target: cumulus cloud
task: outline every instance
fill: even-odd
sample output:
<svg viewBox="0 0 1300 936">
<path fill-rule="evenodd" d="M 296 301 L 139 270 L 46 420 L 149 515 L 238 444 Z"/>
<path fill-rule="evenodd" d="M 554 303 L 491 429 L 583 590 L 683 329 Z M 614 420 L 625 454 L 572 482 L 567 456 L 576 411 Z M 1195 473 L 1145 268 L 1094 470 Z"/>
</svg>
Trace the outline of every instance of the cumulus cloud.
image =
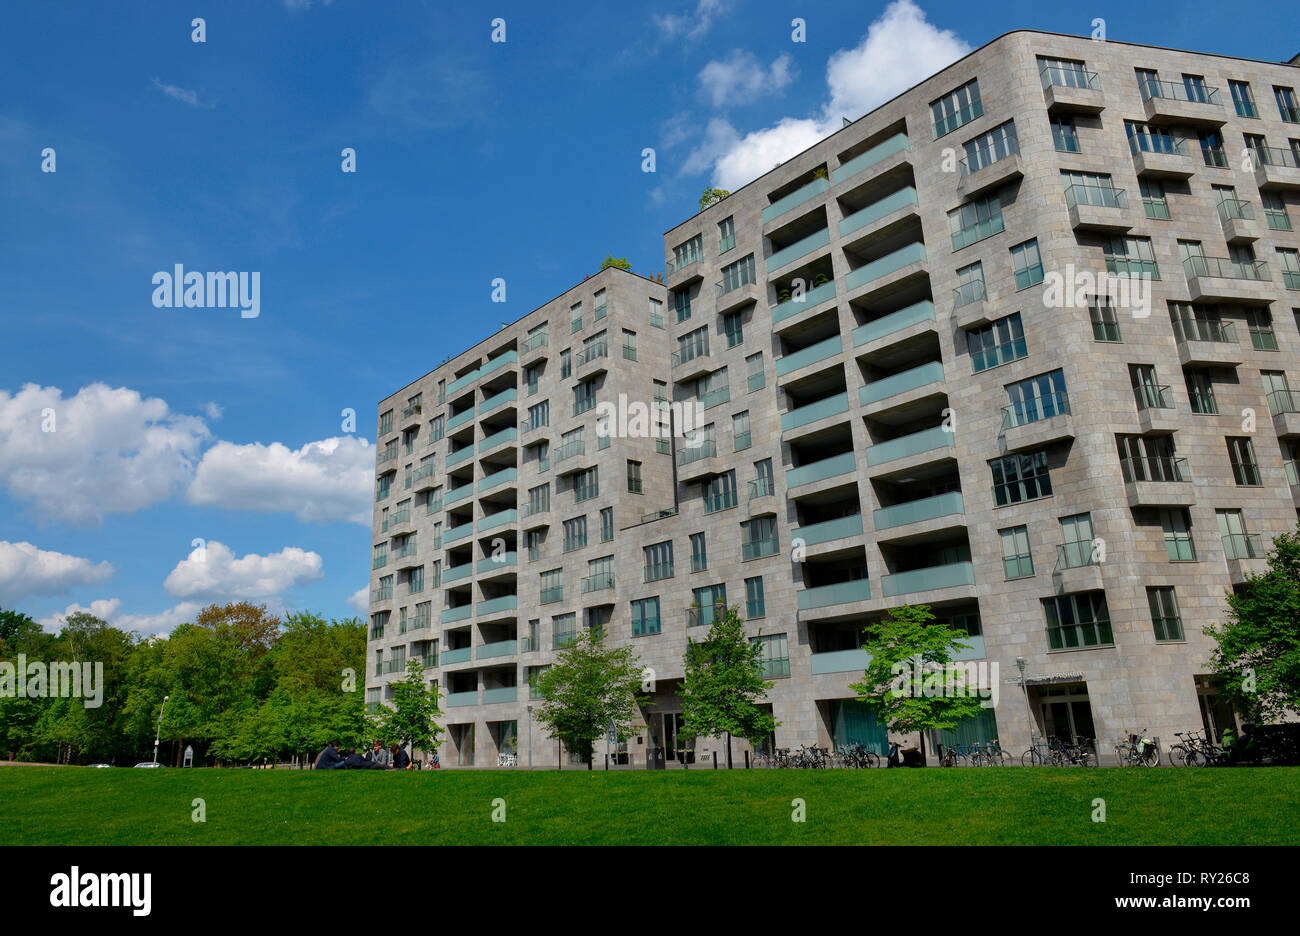
<svg viewBox="0 0 1300 936">
<path fill-rule="evenodd" d="M 714 19 L 727 11 L 730 6 L 730 0 L 697 0 L 694 12 L 690 14 L 655 14 L 654 20 L 664 38 L 671 39 L 682 38 L 693 40 L 701 38 L 710 28 Z"/>
<path fill-rule="evenodd" d="M 163 584 L 167 592 L 177 598 L 213 601 L 254 600 L 274 597 L 292 587 L 320 580 L 322 561 L 319 554 L 289 546 L 276 553 L 263 556 L 252 553 L 237 558 L 229 547 L 217 541 L 209 541 L 206 546 L 195 549 L 170 572 Z"/>
<path fill-rule="evenodd" d="M 362 587 L 348 598 L 347 602 L 350 607 L 360 613 L 366 613 L 369 609 L 369 591 L 368 587 Z"/>
<path fill-rule="evenodd" d="M 119 598 L 93 600 L 89 606 L 75 603 L 68 605 L 63 612 L 56 612 L 39 619 L 38 624 L 46 631 L 56 633 L 64 626 L 68 617 L 76 613 L 87 613 L 106 621 L 116 614 L 122 603 Z"/>
<path fill-rule="evenodd" d="M 762 95 L 781 91 L 795 79 L 791 56 L 787 53 L 779 56 L 767 68 L 763 67 L 752 53 L 737 49 L 727 59 L 710 61 L 698 74 L 700 85 L 714 108 L 749 102 Z"/>
<path fill-rule="evenodd" d="M 114 567 L 108 562 L 95 563 L 91 560 L 54 551 L 40 549 L 31 543 L 0 541 L 0 602 L 9 603 L 31 596 L 57 594 L 75 587 L 104 582 L 114 574 Z"/>
<path fill-rule="evenodd" d="M 305 522 L 323 523 L 345 521 L 371 524 L 375 452 L 365 439 L 348 436 L 309 443 L 294 451 L 281 443 L 270 444 L 218 442 L 205 452 L 186 495 L 192 503 L 233 509 L 272 512 L 289 511 Z"/>
<path fill-rule="evenodd" d="M 94 383 L 83 388 L 66 400 L 59 388 L 26 384 L 14 395 L 0 389 L 0 482 L 14 499 L 32 503 L 39 519 L 97 525 L 108 514 L 129 513 L 168 499 L 189 481 L 202 443 L 211 437 L 201 418 L 173 413 L 162 399 L 144 397 L 136 391 Z"/>
<path fill-rule="evenodd" d="M 843 126 L 843 118 L 856 119 L 967 54 L 971 47 L 952 31 L 940 29 L 927 20 L 924 12 L 911 0 L 894 0 L 872 24 L 856 47 L 834 53 L 827 64 L 827 100 L 813 118 L 785 117 L 770 127 L 742 134 L 725 121 L 711 121 L 704 138 L 683 166 L 685 172 L 711 171 L 714 185 L 734 191 Z"/>
</svg>

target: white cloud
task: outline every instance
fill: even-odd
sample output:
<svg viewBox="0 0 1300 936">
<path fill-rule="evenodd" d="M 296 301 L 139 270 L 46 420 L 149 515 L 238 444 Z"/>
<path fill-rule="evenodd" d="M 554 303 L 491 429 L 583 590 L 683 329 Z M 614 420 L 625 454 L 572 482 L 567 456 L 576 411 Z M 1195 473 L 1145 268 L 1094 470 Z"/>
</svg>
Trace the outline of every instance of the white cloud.
<svg viewBox="0 0 1300 936">
<path fill-rule="evenodd" d="M 937 72 L 970 51 L 970 46 L 950 30 L 941 30 L 926 20 L 925 13 L 911 0 L 893 0 L 855 48 L 834 52 L 827 64 L 827 100 L 815 118 L 784 117 L 771 127 L 741 135 L 726 121 L 711 121 L 704 138 L 684 164 L 684 172 L 711 171 L 714 185 L 734 191 L 843 126 L 843 118 L 855 119 Z"/>
<path fill-rule="evenodd" d="M 789 85 L 794 77 L 791 57 L 787 52 L 780 55 L 765 69 L 752 53 L 736 49 L 727 59 L 710 61 L 699 73 L 699 83 L 715 109 L 732 104 L 747 103 L 762 95 L 777 92 Z"/>
<path fill-rule="evenodd" d="M 56 633 L 64 626 L 67 618 L 75 613 L 88 613 L 106 621 L 116 613 L 122 603 L 119 598 L 93 600 L 89 606 L 75 603 L 68 605 L 63 612 L 55 612 L 39 620 L 38 624 L 45 630 L 52 633 Z"/>
<path fill-rule="evenodd" d="M 309 443 L 294 451 L 279 442 L 270 444 L 218 442 L 205 452 L 186 495 L 192 503 L 266 512 L 291 511 L 302 521 L 321 523 L 348 521 L 369 525 L 371 521 L 375 453 L 364 438 L 346 436 Z"/>
<path fill-rule="evenodd" d="M 201 443 L 211 436 L 201 418 L 172 413 L 162 399 L 142 397 L 137 391 L 92 383 L 65 400 L 59 388 L 26 384 L 14 396 L 0 389 L 0 481 L 14 499 L 33 503 L 39 519 L 97 525 L 107 514 L 130 513 L 169 498 L 189 481 Z"/>
<path fill-rule="evenodd" d="M 203 606 L 196 602 L 182 602 L 167 610 L 154 614 L 120 614 L 121 600 L 117 598 L 93 600 L 89 606 L 74 603 L 66 607 L 63 612 L 55 612 L 43 618 L 38 622 L 46 631 L 56 633 L 65 625 L 67 617 L 78 612 L 93 614 L 112 626 L 128 632 L 135 632 L 150 636 L 166 635 L 182 623 L 193 623 Z"/>
<path fill-rule="evenodd" d="M 322 561 L 318 553 L 287 546 L 278 553 L 263 556 L 253 553 L 237 558 L 227 546 L 217 541 L 209 541 L 206 546 L 196 549 L 173 569 L 164 582 L 164 587 L 168 593 L 178 598 L 220 601 L 271 598 L 292 587 L 320 580 Z"/>
<path fill-rule="evenodd" d="M 106 581 L 116 571 L 109 562 L 96 563 L 91 560 L 54 551 L 42 550 L 30 543 L 0 541 L 0 602 L 13 602 L 30 596 L 57 594 L 73 588 Z"/>
<path fill-rule="evenodd" d="M 369 587 L 362 587 L 348 598 L 347 602 L 350 607 L 361 613 L 366 613 L 369 609 Z"/>
<path fill-rule="evenodd" d="M 697 0 L 694 14 L 677 14 L 655 15 L 654 20 L 664 37 L 670 39 L 681 37 L 690 40 L 699 39 L 708 31 L 715 17 L 726 12 L 730 5 L 730 0 Z"/>
<path fill-rule="evenodd" d="M 191 107 L 200 108 L 212 107 L 212 104 L 201 103 L 196 91 L 178 86 L 163 83 L 156 76 L 152 81 L 153 85 L 168 97 L 181 102 Z"/>
<path fill-rule="evenodd" d="M 221 419 L 224 411 L 220 404 L 214 401 L 210 401 L 202 405 L 203 412 L 209 420 L 214 421 Z"/>
</svg>

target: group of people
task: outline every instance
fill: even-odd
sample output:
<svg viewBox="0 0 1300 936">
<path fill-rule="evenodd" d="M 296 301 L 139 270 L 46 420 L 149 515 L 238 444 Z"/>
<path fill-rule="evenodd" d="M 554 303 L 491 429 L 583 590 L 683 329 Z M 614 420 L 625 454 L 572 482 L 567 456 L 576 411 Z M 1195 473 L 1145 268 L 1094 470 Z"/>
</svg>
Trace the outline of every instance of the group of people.
<svg viewBox="0 0 1300 936">
<path fill-rule="evenodd" d="M 314 769 L 386 769 L 407 770 L 412 768 L 411 756 L 400 745 L 394 744 L 387 748 L 378 740 L 374 741 L 371 750 L 360 752 L 355 748 L 350 748 L 345 755 L 340 749 L 340 742 L 335 740 L 325 747 L 315 760 Z M 436 768 L 439 764 L 436 752 L 432 756 L 432 766 Z"/>
</svg>

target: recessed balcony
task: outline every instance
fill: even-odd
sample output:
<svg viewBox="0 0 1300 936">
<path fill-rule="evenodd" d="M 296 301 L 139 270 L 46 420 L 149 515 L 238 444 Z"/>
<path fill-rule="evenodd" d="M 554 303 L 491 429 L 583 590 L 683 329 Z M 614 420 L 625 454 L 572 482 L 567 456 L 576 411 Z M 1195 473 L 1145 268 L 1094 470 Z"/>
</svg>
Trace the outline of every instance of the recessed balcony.
<svg viewBox="0 0 1300 936">
<path fill-rule="evenodd" d="M 506 444 L 514 443 L 518 437 L 518 430 L 514 425 L 481 439 L 478 444 L 478 452 L 482 454 Z"/>
<path fill-rule="evenodd" d="M 481 619 L 486 619 L 504 617 L 513 617 L 517 609 L 517 596 L 512 594 L 478 602 L 475 608 L 476 616 Z"/>
<path fill-rule="evenodd" d="M 1066 187 L 1065 194 L 1072 228 L 1076 230 L 1087 230 L 1114 233 L 1125 233 L 1133 228 L 1135 220 L 1131 212 L 1125 190 L 1102 185 L 1076 183 Z"/>
<path fill-rule="evenodd" d="M 926 251 L 923 242 L 917 241 L 850 271 L 845 278 L 846 290 L 850 292 L 867 286 L 871 287 L 854 297 L 866 304 L 873 297 L 913 275 L 924 271 L 923 265 L 926 261 Z"/>
<path fill-rule="evenodd" d="M 993 147 L 980 151 L 976 156 L 961 160 L 959 164 L 960 174 L 957 189 L 958 195 L 965 200 L 969 200 L 1020 179 L 1024 174 L 1017 138 L 1013 136 L 1006 136 Z"/>
<path fill-rule="evenodd" d="M 476 408 L 472 406 L 460 413 L 448 418 L 445 425 L 445 431 L 449 433 L 462 426 L 472 422 L 476 414 Z"/>
<path fill-rule="evenodd" d="M 473 604 L 466 604 L 458 607 L 444 609 L 441 613 L 440 619 L 440 623 L 445 625 L 450 623 L 454 623 L 469 619 L 473 613 Z M 451 662 L 444 653 L 443 658 L 444 665 Z M 466 652 L 468 660 L 468 647 Z"/>
<path fill-rule="evenodd" d="M 507 483 L 515 483 L 517 480 L 517 469 L 513 468 L 508 468 L 496 472 L 483 478 L 478 482 L 477 489 L 480 493 Z"/>
<path fill-rule="evenodd" d="M 769 276 L 776 274 L 781 268 L 829 246 L 829 229 L 824 228 L 786 247 L 776 251 L 766 259 L 766 267 Z"/>
<path fill-rule="evenodd" d="M 453 504 L 472 498 L 475 492 L 474 484 L 467 483 L 461 486 L 448 490 L 444 493 L 443 502 L 444 506 L 448 507 Z"/>
<path fill-rule="evenodd" d="M 512 387 L 504 390 L 488 398 L 478 405 L 478 411 L 479 415 L 484 415 L 508 403 L 516 402 L 517 398 L 517 390 Z"/>
<path fill-rule="evenodd" d="M 1173 82 L 1150 78 L 1139 81 L 1146 120 L 1154 123 L 1209 127 L 1221 127 L 1227 122 L 1227 115 L 1220 99 L 1219 88 Z"/>
<path fill-rule="evenodd" d="M 840 335 L 836 334 L 826 339 L 792 353 L 784 355 L 776 360 L 776 370 L 778 377 L 783 377 L 810 366 L 835 358 L 843 352 L 843 343 Z"/>
<path fill-rule="evenodd" d="M 1276 290 L 1269 273 L 1268 264 L 1263 261 L 1240 261 L 1217 257 L 1191 256 L 1183 260 L 1183 268 L 1188 283 L 1189 299 L 1192 303 L 1203 302 L 1245 303 L 1260 305 L 1266 305 L 1276 300 Z"/>
<path fill-rule="evenodd" d="M 868 410 L 864 415 L 874 415 L 900 405 L 915 402 L 918 397 L 924 395 L 915 392 L 931 386 L 936 392 L 942 392 L 942 387 L 933 387 L 944 383 L 945 377 L 942 361 L 931 361 L 879 380 L 872 381 L 859 389 L 859 403 Z"/>
<path fill-rule="evenodd" d="M 506 525 L 515 525 L 518 521 L 517 509 L 507 509 L 486 516 L 479 520 L 476 527 L 478 532 L 483 532 Z"/>
<path fill-rule="evenodd" d="M 831 280 L 807 290 L 801 294 L 785 299 L 770 307 L 770 312 L 773 324 L 816 309 L 823 303 L 836 297 L 835 282 Z"/>
<path fill-rule="evenodd" d="M 872 168 L 895 154 L 908 151 L 910 146 L 907 134 L 900 132 L 865 151 L 832 170 L 831 175 L 834 184 L 838 184 Z"/>
<path fill-rule="evenodd" d="M 476 368 L 457 378 L 447 385 L 447 393 L 452 394 L 470 385 L 478 380 L 481 375 L 480 370 Z"/>
<path fill-rule="evenodd" d="M 513 703 L 517 701 L 518 686 L 509 686 L 488 689 L 484 689 L 482 695 L 482 704 L 487 705 L 492 704 Z"/>
<path fill-rule="evenodd" d="M 444 533 L 443 540 L 445 544 L 449 544 L 471 536 L 474 530 L 474 525 L 472 521 L 461 525 L 447 529 Z"/>
<path fill-rule="evenodd" d="M 514 550 L 498 553 L 478 561 L 476 571 L 481 577 L 488 578 L 504 575 L 515 574 L 518 563 L 518 554 Z"/>
<path fill-rule="evenodd" d="M 964 516 L 964 501 L 961 492 L 945 492 L 945 493 L 876 509 L 873 514 L 874 527 L 877 532 L 911 526 L 915 524 L 928 523 L 939 518 L 948 517 Z"/>
<path fill-rule="evenodd" d="M 454 582 L 467 579 L 472 575 L 473 569 L 473 562 L 466 562 L 459 565 L 453 566 L 449 566 L 441 571 L 441 581 L 443 585 Z"/>
<path fill-rule="evenodd" d="M 856 453 L 846 452 L 786 470 L 786 481 L 788 489 L 815 483 L 841 475 L 855 473 L 857 466 Z"/>
<path fill-rule="evenodd" d="M 781 427 L 783 433 L 835 416 L 848 413 L 848 393 L 839 393 L 791 410 L 781 415 Z"/>
<path fill-rule="evenodd" d="M 911 459 L 915 456 L 926 455 L 925 462 L 932 461 L 938 458 L 951 456 L 955 445 L 953 432 L 943 426 L 937 426 L 869 446 L 867 450 L 867 466 L 875 467 L 904 459 Z"/>
<path fill-rule="evenodd" d="M 824 544 L 851 537 L 862 536 L 864 528 L 861 512 L 823 522 L 799 526 L 791 532 L 792 541 L 801 541 L 805 547 Z"/>
<path fill-rule="evenodd" d="M 476 659 L 491 659 L 516 655 L 519 651 L 519 641 L 513 640 L 498 641 L 484 644 L 474 648 L 474 655 Z"/>
<path fill-rule="evenodd" d="M 963 586 L 973 586 L 975 582 L 972 562 L 964 561 L 885 575 L 881 576 L 881 589 L 883 597 L 895 597 Z"/>
<path fill-rule="evenodd" d="M 933 326 L 936 322 L 934 304 L 929 300 L 922 300 L 858 327 L 852 332 L 853 346 L 856 348 L 893 338 L 916 325 L 924 323 Z"/>
<path fill-rule="evenodd" d="M 770 204 L 762 210 L 762 221 L 765 225 L 797 207 L 825 193 L 830 187 L 829 178 L 814 178 L 813 180 Z"/>
<path fill-rule="evenodd" d="M 842 239 L 858 234 L 857 241 L 886 227 L 895 225 L 908 215 L 915 215 L 919 203 L 917 193 L 914 187 L 906 186 L 856 211 L 842 219 L 839 224 L 839 234 Z M 889 224 L 882 224 L 886 219 Z"/>
<path fill-rule="evenodd" d="M 1182 141 L 1165 134 L 1144 133 L 1130 137 L 1129 142 L 1136 172 L 1139 177 L 1170 179 L 1188 179 L 1195 173 L 1195 163 L 1190 157 L 1186 144 Z"/>
<path fill-rule="evenodd" d="M 460 692 L 448 692 L 445 697 L 445 703 L 448 708 L 457 707 L 466 707 L 473 706 L 478 704 L 478 690 L 469 690 Z"/>
<path fill-rule="evenodd" d="M 871 595 L 868 578 L 863 578 L 824 586 L 800 589 L 797 593 L 797 608 L 801 611 L 808 611 L 818 609 L 836 607 L 870 601 Z"/>
<path fill-rule="evenodd" d="M 1281 438 L 1288 439 L 1300 437 L 1300 392 L 1287 389 L 1278 389 L 1267 394 L 1267 401 L 1273 418 L 1276 434 Z"/>
<path fill-rule="evenodd" d="M 471 659 L 472 647 L 467 646 L 459 648 L 443 650 L 440 655 L 440 659 L 441 665 L 446 666 L 469 662 Z M 469 605 L 464 607 L 468 609 Z"/>
</svg>

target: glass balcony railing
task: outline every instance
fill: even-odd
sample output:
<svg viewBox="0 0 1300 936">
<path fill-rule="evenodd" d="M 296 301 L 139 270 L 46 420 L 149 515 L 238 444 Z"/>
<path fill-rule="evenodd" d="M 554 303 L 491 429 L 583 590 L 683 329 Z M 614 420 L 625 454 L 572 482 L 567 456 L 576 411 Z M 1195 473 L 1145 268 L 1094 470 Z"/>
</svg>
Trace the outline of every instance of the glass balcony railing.
<svg viewBox="0 0 1300 936">
<path fill-rule="evenodd" d="M 1173 407 L 1171 388 L 1167 386 L 1143 383 L 1133 388 L 1136 404 L 1139 411 L 1155 409 L 1169 409 Z"/>
<path fill-rule="evenodd" d="M 1088 540 L 1066 542 L 1057 546 L 1057 567 L 1061 569 L 1077 568 L 1097 564 L 1094 557 L 1094 549 L 1092 541 Z"/>
<path fill-rule="evenodd" d="M 396 459 L 398 454 L 396 447 L 392 449 L 379 452 L 376 459 L 376 464 L 380 466 Z"/>
<path fill-rule="evenodd" d="M 395 549 L 391 550 L 391 557 L 395 560 L 400 560 L 416 556 L 417 548 L 416 543 L 412 542 Z"/>
<path fill-rule="evenodd" d="M 797 609 L 802 610 L 810 610 L 824 607 L 869 601 L 871 596 L 868 578 L 862 578 L 828 585 L 803 589 L 797 592 Z"/>
<path fill-rule="evenodd" d="M 501 484 L 514 482 L 517 481 L 517 469 L 513 468 L 498 471 L 486 476 L 477 483 L 477 491 L 484 491 Z"/>
<path fill-rule="evenodd" d="M 1045 63 L 1040 68 L 1040 77 L 1042 86 L 1044 90 L 1054 86 L 1094 90 L 1101 90 L 1100 84 L 1097 73 L 1074 67 Z"/>
<path fill-rule="evenodd" d="M 391 600 L 393 595 L 393 587 L 391 584 L 383 586 L 371 590 L 371 602 L 377 602 Z"/>
<path fill-rule="evenodd" d="M 762 222 L 766 223 L 828 190 L 830 183 L 827 178 L 814 178 L 813 180 L 770 204 L 762 210 Z"/>
<path fill-rule="evenodd" d="M 477 690 L 470 690 L 459 692 L 448 692 L 445 697 L 445 703 L 447 707 L 464 707 L 476 705 L 478 702 L 478 694 Z"/>
<path fill-rule="evenodd" d="M 580 580 L 580 591 L 585 594 L 597 591 L 612 589 L 615 587 L 615 574 L 611 572 L 604 572 L 590 575 Z"/>
<path fill-rule="evenodd" d="M 758 497 L 769 496 L 774 493 L 774 482 L 772 478 L 768 477 L 762 477 L 748 482 L 748 499 L 751 500 Z"/>
<path fill-rule="evenodd" d="M 729 386 L 723 386 L 704 394 L 700 401 L 705 410 L 709 409 L 730 401 L 730 390 Z"/>
<path fill-rule="evenodd" d="M 476 566 L 476 571 L 480 574 L 490 573 L 495 571 L 512 569 L 517 566 L 518 560 L 517 551 L 507 551 L 479 560 Z"/>
<path fill-rule="evenodd" d="M 898 152 L 910 150 L 910 145 L 906 133 L 898 133 L 854 157 L 833 170 L 831 174 L 834 182 L 838 183 L 857 175 Z"/>
<path fill-rule="evenodd" d="M 468 445 L 463 448 L 454 451 L 448 454 L 446 460 L 446 464 L 448 468 L 466 461 L 472 458 L 475 450 L 473 445 Z"/>
<path fill-rule="evenodd" d="M 727 611 L 726 604 L 719 602 L 712 605 L 698 606 L 693 606 L 687 609 L 687 627 L 693 627 L 711 626 L 717 620 L 725 618 Z"/>
<path fill-rule="evenodd" d="M 759 540 L 742 543 L 742 560 L 747 561 L 774 555 L 779 552 L 779 541 L 774 537 L 767 539 Z"/>
<path fill-rule="evenodd" d="M 483 438 L 478 445 L 478 451 L 483 452 L 502 444 L 516 441 L 518 436 L 518 431 L 516 427 L 511 426 Z"/>
<path fill-rule="evenodd" d="M 1153 78 L 1139 79 L 1141 97 L 1144 102 L 1154 99 L 1164 99 L 1183 102 L 1204 104 L 1214 106 L 1221 106 L 1220 93 L 1218 88 L 1195 84 L 1170 82 Z"/>
<path fill-rule="evenodd" d="M 480 415 L 485 414 L 508 402 L 515 402 L 517 399 L 517 390 L 512 387 L 504 390 L 488 398 L 478 405 L 478 412 Z"/>
<path fill-rule="evenodd" d="M 485 688 L 482 694 L 482 704 L 486 705 L 490 704 L 509 703 L 517 701 L 517 686 L 508 686 L 489 689 Z"/>
<path fill-rule="evenodd" d="M 453 393 L 471 384 L 479 379 L 480 375 L 480 371 L 475 369 L 452 381 L 447 387 L 447 393 Z"/>
<path fill-rule="evenodd" d="M 954 433 L 941 425 L 930 429 L 923 430 L 870 446 L 867 451 L 867 465 L 873 466 L 899 459 L 933 451 L 954 445 Z"/>
<path fill-rule="evenodd" d="M 571 458 L 585 454 L 585 440 L 577 439 L 579 440 L 571 440 L 562 444 L 557 450 L 554 461 L 558 464 Z"/>
<path fill-rule="evenodd" d="M 1222 221 L 1226 222 L 1234 220 L 1255 220 L 1254 205 L 1241 199 L 1233 198 L 1225 198 L 1218 204 L 1218 211 Z"/>
<path fill-rule="evenodd" d="M 508 509 L 493 513 L 483 518 L 478 521 L 477 529 L 481 532 L 501 526 L 517 523 L 518 519 L 518 514 L 516 509 Z"/>
<path fill-rule="evenodd" d="M 841 454 L 822 459 L 787 470 L 786 475 L 787 486 L 791 488 L 820 481 L 832 477 L 857 471 L 857 455 L 853 452 L 846 452 Z"/>
<path fill-rule="evenodd" d="M 412 476 L 413 483 L 435 476 L 436 470 L 436 465 L 430 464 L 421 466 L 415 470 Z"/>
<path fill-rule="evenodd" d="M 904 207 L 918 204 L 918 196 L 914 187 L 906 186 L 846 216 L 839 224 L 839 234 L 843 237 L 872 224 Z M 769 269 L 773 268 L 769 262 Z"/>
<path fill-rule="evenodd" d="M 777 359 L 776 368 L 778 376 L 783 376 L 803 367 L 832 358 L 841 353 L 843 349 L 843 344 L 840 336 L 837 334 L 831 337 Z"/>
<path fill-rule="evenodd" d="M 697 359 L 711 357 L 707 342 L 698 342 L 687 345 L 671 353 L 671 368 L 676 368 Z"/>
<path fill-rule="evenodd" d="M 1223 258 L 1198 256 L 1187 257 L 1182 263 L 1187 277 L 1214 277 L 1237 280 L 1269 281 L 1268 264 L 1264 261 L 1240 261 Z"/>
<path fill-rule="evenodd" d="M 1007 134 L 995 140 L 992 144 L 979 146 L 973 149 L 967 157 L 959 161 L 960 175 L 965 176 L 973 174 L 996 163 L 1019 153 L 1018 139 L 1015 135 Z"/>
<path fill-rule="evenodd" d="M 1270 391 L 1266 396 L 1271 414 L 1275 416 L 1290 413 L 1300 413 L 1300 392 L 1285 388 Z"/>
<path fill-rule="evenodd" d="M 1238 344 L 1233 323 L 1226 323 L 1216 319 L 1175 319 L 1174 328 L 1176 340 L 1180 343 L 1190 341 L 1213 343 Z"/>
<path fill-rule="evenodd" d="M 481 616 L 508 611 L 513 611 L 517 609 L 517 596 L 512 594 L 478 602 L 475 608 L 477 614 Z"/>
<path fill-rule="evenodd" d="M 451 431 L 472 421 L 477 413 L 476 408 L 471 406 L 467 409 L 447 419 L 445 427 L 445 431 Z"/>
<path fill-rule="evenodd" d="M 699 263 L 703 258 L 702 253 L 698 250 L 684 251 L 681 254 L 667 260 L 666 266 L 666 270 L 668 274 L 680 272 Z"/>
<path fill-rule="evenodd" d="M 717 453 L 716 439 L 703 439 L 693 446 L 686 445 L 678 450 L 677 459 L 679 466 L 684 466 L 705 458 L 715 457 Z"/>
<path fill-rule="evenodd" d="M 1012 404 L 1003 408 L 1002 429 L 1010 429 L 1070 413 L 1068 394 L 1063 390 L 1056 390 L 1044 395 L 1032 397 Z"/>
<path fill-rule="evenodd" d="M 458 526 L 447 529 L 444 534 L 444 542 L 449 543 L 456 541 L 473 534 L 473 522 L 469 522 Z"/>
<path fill-rule="evenodd" d="M 1240 533 L 1221 534 L 1226 559 L 1237 560 L 1263 558 L 1265 555 L 1260 534 Z"/>
<path fill-rule="evenodd" d="M 964 501 L 961 493 L 954 491 L 880 508 L 874 511 L 873 522 L 877 530 L 888 529 L 947 516 L 964 514 Z"/>
<path fill-rule="evenodd" d="M 974 585 L 975 581 L 972 563 L 965 561 L 885 575 L 881 579 L 882 596 L 890 597 L 964 585 Z"/>
<path fill-rule="evenodd" d="M 468 645 L 464 647 L 444 650 L 441 654 L 441 662 L 444 666 L 462 663 L 470 661 L 471 657 L 471 649 Z"/>
<path fill-rule="evenodd" d="M 766 260 L 766 266 L 769 271 L 774 271 L 813 252 L 829 246 L 829 229 L 823 229 L 793 243 L 786 247 L 776 251 Z"/>
<path fill-rule="evenodd" d="M 1125 189 L 1117 189 L 1108 185 L 1075 183 L 1065 188 L 1065 196 L 1068 207 L 1088 206 L 1118 209 L 1128 209 L 1128 204 Z"/>
<path fill-rule="evenodd" d="M 719 492 L 704 496 L 705 514 L 712 513 L 736 507 L 738 502 L 736 490 L 732 489 Z"/>
<path fill-rule="evenodd" d="M 1295 150 L 1280 147 L 1254 146 L 1250 149 L 1257 162 L 1264 166 L 1295 169 L 1300 168 L 1300 155 Z"/>
<path fill-rule="evenodd" d="M 778 294 L 778 303 L 771 307 L 772 320 L 774 324 L 795 315 L 808 310 L 836 296 L 835 284 L 833 280 L 829 280 L 797 295 L 791 289 L 787 298 L 780 298 L 788 292 L 783 289 Z"/>
<path fill-rule="evenodd" d="M 453 623 L 469 619 L 472 615 L 473 611 L 473 605 L 468 603 L 461 606 L 444 609 L 441 614 L 440 621 L 443 624 Z M 444 655 L 444 663 L 447 659 Z"/>
<path fill-rule="evenodd" d="M 860 512 L 850 515 L 826 521 L 800 526 L 792 532 L 792 540 L 801 540 L 805 546 L 815 545 L 847 537 L 857 536 L 863 533 L 863 520 Z"/>
<path fill-rule="evenodd" d="M 450 505 L 468 499 L 472 497 L 475 489 L 473 484 L 466 484 L 459 487 L 446 491 L 443 500 L 445 506 Z"/>
<path fill-rule="evenodd" d="M 945 381 L 942 361 L 931 361 L 879 380 L 872 381 L 861 388 L 859 392 L 859 404 L 866 406 L 933 383 Z"/>
<path fill-rule="evenodd" d="M 479 371 L 479 376 L 484 377 L 493 372 L 503 367 L 513 364 L 517 362 L 517 352 L 512 350 L 491 359 L 482 366 Z"/>
<path fill-rule="evenodd" d="M 466 562 L 458 565 L 446 567 L 442 572 L 441 577 L 444 584 L 461 580 L 467 578 L 472 574 L 473 568 L 473 562 Z"/>
<path fill-rule="evenodd" d="M 608 357 L 608 341 L 599 341 L 587 346 L 576 355 L 576 365 L 580 367 L 599 358 L 604 358 Z"/>
<path fill-rule="evenodd" d="M 781 431 L 788 431 L 825 418 L 848 412 L 848 393 L 840 393 L 793 409 L 781 415 Z"/>
<path fill-rule="evenodd" d="M 1144 152 L 1185 157 L 1189 154 L 1183 141 L 1166 133 L 1148 132 L 1134 133 L 1129 138 L 1129 146 L 1132 153 Z"/>
<path fill-rule="evenodd" d="M 903 247 L 853 270 L 845 278 L 846 289 L 852 290 L 885 276 L 913 263 L 926 261 L 926 253 L 924 244 L 918 241 Z"/>
<path fill-rule="evenodd" d="M 674 577 L 674 564 L 671 562 L 647 564 L 644 570 L 644 581 L 647 583 Z"/>
<path fill-rule="evenodd" d="M 520 348 L 520 353 L 527 353 L 548 346 L 549 338 L 547 332 L 540 332 L 531 336 L 521 343 Z"/>
<path fill-rule="evenodd" d="M 1157 482 L 1176 483 L 1190 480 L 1187 470 L 1187 459 L 1167 456 L 1127 456 L 1120 459 L 1122 472 L 1125 483 L 1148 482 Z"/>
<path fill-rule="evenodd" d="M 954 308 L 958 308 L 973 302 L 987 300 L 986 283 L 981 279 L 964 283 L 953 290 L 954 296 Z"/>
<path fill-rule="evenodd" d="M 934 304 L 929 300 L 922 300 L 858 327 L 853 332 L 853 345 L 857 347 L 887 336 L 924 321 L 935 321 Z"/>
</svg>

